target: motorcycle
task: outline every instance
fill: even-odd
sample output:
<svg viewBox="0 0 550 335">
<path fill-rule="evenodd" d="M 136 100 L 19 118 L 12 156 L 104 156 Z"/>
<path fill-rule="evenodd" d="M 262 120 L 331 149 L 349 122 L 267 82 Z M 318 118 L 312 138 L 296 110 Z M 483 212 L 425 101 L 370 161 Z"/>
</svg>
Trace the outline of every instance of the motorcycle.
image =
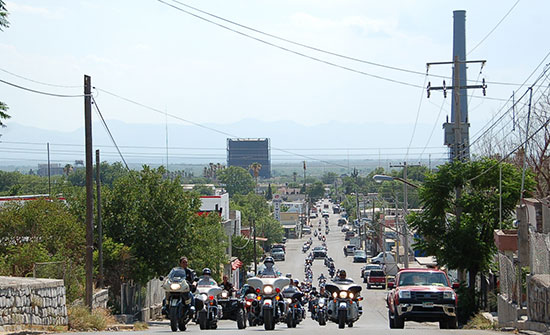
<svg viewBox="0 0 550 335">
<path fill-rule="evenodd" d="M 218 304 L 217 296 L 221 294 L 222 290 L 212 278 L 208 277 L 201 277 L 197 284 L 197 289 L 195 293 L 195 305 L 198 323 L 201 330 L 208 329 L 217 329 L 217 322 L 221 317 L 222 310 Z"/>
<path fill-rule="evenodd" d="M 171 330 L 174 332 L 178 330 L 185 331 L 187 327 L 187 323 L 193 318 L 195 311 L 195 307 L 191 305 L 192 300 L 192 296 L 190 292 L 190 287 L 186 280 L 186 274 L 184 269 L 178 268 L 173 268 L 166 278 L 161 277 L 159 278 L 163 283 L 161 287 L 168 293 L 165 307 L 165 313 L 170 322 Z"/>
<path fill-rule="evenodd" d="M 237 322 L 238 329 L 246 329 L 246 319 L 245 315 L 246 313 L 245 308 L 246 300 L 237 298 L 234 293 L 235 292 L 231 293 L 224 289 L 218 297 L 218 303 L 222 311 L 221 315 L 221 319 L 224 320 L 229 319 Z"/>
<path fill-rule="evenodd" d="M 327 298 L 323 297 L 318 297 L 312 301 L 312 307 L 311 311 L 312 319 L 317 321 L 318 322 L 320 326 L 322 326 L 326 325 L 327 317 Z"/>
<path fill-rule="evenodd" d="M 335 268 L 334 263 L 330 263 L 332 264 L 329 267 L 328 272 L 329 270 L 329 275 L 331 278 L 334 277 L 336 269 L 335 271 Z"/>
<path fill-rule="evenodd" d="M 302 250 L 303 253 L 306 253 L 309 249 L 309 245 L 303 245 Z"/>
<path fill-rule="evenodd" d="M 325 288 L 330 294 L 333 299 L 328 301 L 327 310 L 328 319 L 338 324 L 339 329 L 345 328 L 346 323 L 350 327 L 352 327 L 354 322 L 358 320 L 362 313 L 362 310 L 358 303 L 363 299 L 359 295 L 362 286 L 356 284 L 350 280 L 339 280 L 325 286 Z"/>
<path fill-rule="evenodd" d="M 305 317 L 305 311 L 302 305 L 301 301 L 304 295 L 303 293 L 295 289 L 286 288 L 288 289 L 283 290 L 282 295 L 285 300 L 288 307 L 286 314 L 286 321 L 288 328 L 295 328 Z"/>
<path fill-rule="evenodd" d="M 275 324 L 284 320 L 287 308 L 286 303 L 280 294 L 283 287 L 288 286 L 290 282 L 290 279 L 285 277 L 251 277 L 246 282 L 256 290 L 257 296 L 253 309 L 254 321 L 257 324 L 263 324 L 266 331 L 275 329 Z"/>
</svg>

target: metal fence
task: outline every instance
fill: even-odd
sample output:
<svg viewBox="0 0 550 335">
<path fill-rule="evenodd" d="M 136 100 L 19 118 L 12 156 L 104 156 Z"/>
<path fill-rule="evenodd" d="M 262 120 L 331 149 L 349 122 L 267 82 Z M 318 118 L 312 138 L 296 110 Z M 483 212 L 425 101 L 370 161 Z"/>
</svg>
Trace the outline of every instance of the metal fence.
<svg viewBox="0 0 550 335">
<path fill-rule="evenodd" d="M 536 233 L 538 232 L 530 231 L 530 271 L 532 275 L 541 274 L 550 274 L 550 234 Z"/>
<path fill-rule="evenodd" d="M 145 286 L 131 282 L 121 284 L 121 297 L 120 301 L 121 305 L 121 314 L 132 315 L 136 319 L 143 321 L 143 317 L 142 312 L 147 309 L 146 313 L 150 316 L 150 310 L 154 310 L 162 305 L 162 301 L 165 296 L 165 293 L 161 286 L 162 282 L 157 278 L 150 280 Z"/>
</svg>

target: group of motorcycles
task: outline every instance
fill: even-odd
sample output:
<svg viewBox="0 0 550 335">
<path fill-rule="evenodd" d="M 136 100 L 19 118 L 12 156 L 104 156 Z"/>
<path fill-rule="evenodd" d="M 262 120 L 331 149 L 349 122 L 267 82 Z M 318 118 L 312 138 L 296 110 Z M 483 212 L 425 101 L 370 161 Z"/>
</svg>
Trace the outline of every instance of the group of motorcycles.
<svg viewBox="0 0 550 335">
<path fill-rule="evenodd" d="M 185 331 L 188 323 L 192 320 L 199 324 L 200 329 L 216 329 L 218 320 L 227 319 L 236 321 L 238 329 L 242 329 L 246 328 L 246 306 L 247 300 L 239 297 L 234 292 L 230 292 L 221 288 L 211 277 L 202 277 L 198 280 L 194 294 L 191 292 L 191 288 L 189 284 L 186 280 L 186 274 L 184 270 L 180 268 L 174 268 L 163 281 L 162 287 L 168 294 L 167 306 L 165 313 L 170 322 L 171 331 Z"/>
</svg>

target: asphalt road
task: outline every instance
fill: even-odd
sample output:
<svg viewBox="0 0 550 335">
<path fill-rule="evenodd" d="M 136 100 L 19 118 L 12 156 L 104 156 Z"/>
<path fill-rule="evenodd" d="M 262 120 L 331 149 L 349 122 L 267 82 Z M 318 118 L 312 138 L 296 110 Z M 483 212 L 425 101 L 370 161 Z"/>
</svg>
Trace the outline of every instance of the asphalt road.
<svg viewBox="0 0 550 335">
<path fill-rule="evenodd" d="M 337 269 L 346 269 L 347 275 L 363 286 L 362 295 L 364 299 L 361 303 L 363 307 L 363 314 L 352 328 L 338 329 L 337 324 L 330 322 L 325 326 L 320 326 L 309 318 L 309 312 L 306 319 L 295 328 L 289 330 L 284 323 L 277 324 L 273 333 L 301 334 L 310 334 L 314 332 L 319 335 L 324 334 L 342 333 L 351 334 L 404 334 L 419 335 L 442 334 L 500 334 L 502 332 L 473 330 L 440 330 L 437 323 L 428 323 L 406 322 L 405 329 L 389 329 L 387 310 L 385 303 L 386 290 L 380 289 L 371 289 L 367 290 L 360 277 L 360 269 L 364 264 L 352 262 L 352 257 L 345 257 L 343 253 L 343 246 L 347 244 L 342 233 L 337 225 L 337 220 L 341 216 L 336 214 L 330 214 L 329 222 L 330 232 L 327 237 L 328 255 L 333 258 Z M 301 250 L 303 243 L 309 236 L 302 239 L 292 239 L 287 241 L 286 248 L 286 261 L 276 262 L 277 267 L 283 274 L 292 273 L 294 277 L 303 280 L 304 276 L 304 260 L 306 255 Z M 243 330 L 238 330 L 235 321 L 224 320 L 219 322 L 217 330 L 207 330 L 201 331 L 198 326 L 191 323 L 185 333 L 197 333 L 202 332 L 224 334 L 256 334 L 265 332 L 264 327 L 248 327 Z M 132 334 L 168 334 L 172 333 L 167 321 L 151 323 L 147 331 L 132 332 Z M 317 277 L 323 272 L 328 278 L 328 272 L 321 259 L 314 261 L 313 269 L 315 282 Z M 322 244 L 312 234 L 313 247 Z M 313 221 L 313 228 L 317 227 L 318 219 Z M 88 333 L 82 334 L 103 334 L 107 332 Z M 128 332 L 109 332 L 113 333 L 128 334 Z M 324 221 L 321 228 L 324 234 Z"/>
</svg>

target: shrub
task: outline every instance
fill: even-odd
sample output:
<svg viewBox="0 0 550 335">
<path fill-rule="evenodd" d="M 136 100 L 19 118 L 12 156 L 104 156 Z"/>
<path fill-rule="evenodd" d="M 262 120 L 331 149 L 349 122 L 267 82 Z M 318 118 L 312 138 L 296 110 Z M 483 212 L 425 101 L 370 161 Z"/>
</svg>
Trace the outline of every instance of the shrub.
<svg viewBox="0 0 550 335">
<path fill-rule="evenodd" d="M 88 331 L 92 330 L 99 331 L 105 330 L 108 324 L 114 323 L 111 315 L 109 311 L 105 309 L 95 309 L 90 312 L 87 307 L 83 306 L 73 306 L 68 308 L 69 325 L 69 329 L 73 330 L 84 331 Z"/>
</svg>

